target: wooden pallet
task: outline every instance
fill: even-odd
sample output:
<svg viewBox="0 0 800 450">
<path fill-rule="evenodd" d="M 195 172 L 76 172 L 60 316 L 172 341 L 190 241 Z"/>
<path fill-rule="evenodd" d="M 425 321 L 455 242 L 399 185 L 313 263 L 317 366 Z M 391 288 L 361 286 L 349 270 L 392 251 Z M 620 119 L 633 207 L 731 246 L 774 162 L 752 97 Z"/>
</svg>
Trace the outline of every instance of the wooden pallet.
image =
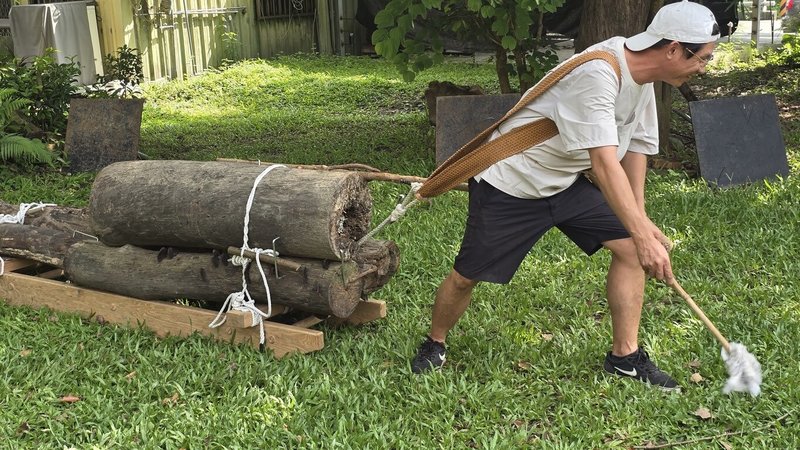
<svg viewBox="0 0 800 450">
<path fill-rule="evenodd" d="M 160 301 L 150 301 L 79 287 L 64 281 L 58 281 L 64 274 L 60 269 L 43 269 L 39 263 L 21 259 L 5 259 L 5 273 L 0 278 L 0 299 L 13 306 L 47 307 L 52 310 L 79 314 L 84 317 L 94 317 L 105 322 L 131 327 L 142 326 L 151 330 L 158 336 L 187 336 L 196 332 L 222 341 L 247 344 L 259 348 L 259 327 L 251 325 L 251 314 L 246 312 L 232 311 L 227 314 L 225 323 L 217 328 L 209 328 L 208 324 L 215 318 L 217 312 L 201 308 Z M 310 316 L 288 325 L 265 319 L 266 345 L 278 358 L 292 352 L 308 353 L 322 349 L 324 345 L 323 332 L 309 328 L 325 320 L 338 324 L 360 324 L 386 317 L 386 303 L 379 300 L 368 300 L 361 302 L 352 315 L 345 319 L 326 319 Z M 277 305 L 273 310 L 273 317 L 287 310 Z M 35 275 L 20 273 L 36 268 Z"/>
</svg>

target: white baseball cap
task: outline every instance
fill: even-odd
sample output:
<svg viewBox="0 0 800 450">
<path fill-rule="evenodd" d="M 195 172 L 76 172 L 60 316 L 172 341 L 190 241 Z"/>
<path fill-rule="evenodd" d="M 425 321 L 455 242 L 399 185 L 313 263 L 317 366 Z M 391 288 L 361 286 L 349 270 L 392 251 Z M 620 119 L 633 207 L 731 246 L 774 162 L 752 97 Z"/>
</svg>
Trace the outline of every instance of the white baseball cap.
<svg viewBox="0 0 800 450">
<path fill-rule="evenodd" d="M 720 36 L 716 20 L 713 13 L 706 7 L 697 3 L 684 0 L 679 2 L 666 5 L 661 8 L 645 31 L 627 39 L 625 43 L 627 48 L 633 51 L 640 51 L 650 47 L 663 39 L 667 39 L 684 43 L 703 44 L 716 41 Z"/>
</svg>

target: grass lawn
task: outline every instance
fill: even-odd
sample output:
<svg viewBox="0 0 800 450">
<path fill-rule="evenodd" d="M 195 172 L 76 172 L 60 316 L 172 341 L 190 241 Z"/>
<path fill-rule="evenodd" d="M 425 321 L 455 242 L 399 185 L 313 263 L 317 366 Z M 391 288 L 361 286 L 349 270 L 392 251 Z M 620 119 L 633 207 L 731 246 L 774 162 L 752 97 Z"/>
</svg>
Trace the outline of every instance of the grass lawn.
<svg viewBox="0 0 800 450">
<path fill-rule="evenodd" d="M 675 275 L 726 337 L 746 344 L 764 366 L 763 394 L 759 398 L 721 393 L 727 375 L 717 343 L 679 297 L 657 282 L 647 284 L 641 339 L 655 361 L 683 385 L 683 394 L 669 394 L 602 374 L 602 359 L 612 340 L 604 287 L 609 255 L 603 251 L 589 259 L 557 232 L 545 235 L 508 286 L 480 285 L 470 309 L 448 338 L 448 365 L 440 372 L 418 377 L 410 372 L 409 361 L 428 328 L 434 290 L 449 270 L 461 240 L 467 195 L 453 191 L 412 212 L 379 235 L 399 243 L 403 264 L 391 282 L 374 296 L 388 302 L 389 317 L 360 327 L 323 328 L 327 345 L 322 351 L 275 360 L 267 354 L 198 337 L 158 339 L 145 330 L 129 330 L 66 314 L 0 305 L 0 448 L 123 448 L 208 449 L 231 448 L 406 449 L 630 448 L 679 443 L 676 448 L 800 449 L 800 393 L 797 343 L 800 339 L 800 197 L 799 120 L 796 113 L 800 69 L 769 68 L 713 74 L 698 82 L 703 96 L 768 92 L 777 95 L 792 176 L 721 191 L 681 171 L 650 172 L 648 178 L 648 213 L 678 245 L 672 255 Z M 391 172 L 425 176 L 433 167 L 434 135 L 425 115 L 421 92 L 433 79 L 480 85 L 488 92 L 498 92 L 492 66 L 458 58 L 422 74 L 414 83 L 404 83 L 387 62 L 365 58 L 323 58 L 303 56 L 246 62 L 185 81 L 147 84 L 140 150 L 152 158 L 210 160 L 221 157 L 308 164 L 366 163 Z M 76 206 L 86 205 L 93 176 L 15 170 L 0 167 L 0 199 L 11 203 L 44 201 Z M 405 186 L 372 182 L 375 222 L 388 215 Z M 60 401 L 68 395 L 80 398 L 77 402 Z M 692 159 L 690 144 L 682 158 Z"/>
</svg>

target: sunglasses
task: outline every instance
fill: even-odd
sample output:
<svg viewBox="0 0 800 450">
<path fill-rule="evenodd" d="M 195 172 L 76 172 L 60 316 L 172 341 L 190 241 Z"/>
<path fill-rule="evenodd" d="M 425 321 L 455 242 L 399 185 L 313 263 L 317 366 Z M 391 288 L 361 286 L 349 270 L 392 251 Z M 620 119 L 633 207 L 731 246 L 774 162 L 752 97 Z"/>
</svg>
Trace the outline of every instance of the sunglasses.
<svg viewBox="0 0 800 450">
<path fill-rule="evenodd" d="M 697 58 L 702 65 L 705 65 L 712 61 L 714 57 L 713 53 L 705 57 L 701 57 L 699 56 L 688 48 L 684 47 L 685 50 L 690 53 L 693 57 Z"/>
</svg>

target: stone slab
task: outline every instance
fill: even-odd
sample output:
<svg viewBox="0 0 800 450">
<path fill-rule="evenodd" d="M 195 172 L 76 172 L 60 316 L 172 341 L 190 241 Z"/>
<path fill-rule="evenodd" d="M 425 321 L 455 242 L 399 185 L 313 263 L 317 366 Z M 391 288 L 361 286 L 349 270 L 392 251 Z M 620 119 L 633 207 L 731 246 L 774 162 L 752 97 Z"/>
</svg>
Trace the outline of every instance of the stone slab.
<svg viewBox="0 0 800 450">
<path fill-rule="evenodd" d="M 437 97 L 436 116 L 436 162 L 437 166 L 486 128 L 490 126 L 499 119 L 520 100 L 520 94 L 514 94 L 488 95 L 447 96 Z"/>
<path fill-rule="evenodd" d="M 773 95 L 765 94 L 748 96 L 697 101 L 689 103 L 700 166 L 700 174 L 709 184 L 724 187 L 739 185 L 779 176 L 788 176 L 789 170 L 784 141 L 781 134 L 777 106 Z"/>
<path fill-rule="evenodd" d="M 96 171 L 114 162 L 136 160 L 138 156 L 143 99 L 91 99 L 77 98 L 71 100 L 65 144 L 65 148 L 69 161 L 69 168 L 71 172 Z"/>
</svg>

